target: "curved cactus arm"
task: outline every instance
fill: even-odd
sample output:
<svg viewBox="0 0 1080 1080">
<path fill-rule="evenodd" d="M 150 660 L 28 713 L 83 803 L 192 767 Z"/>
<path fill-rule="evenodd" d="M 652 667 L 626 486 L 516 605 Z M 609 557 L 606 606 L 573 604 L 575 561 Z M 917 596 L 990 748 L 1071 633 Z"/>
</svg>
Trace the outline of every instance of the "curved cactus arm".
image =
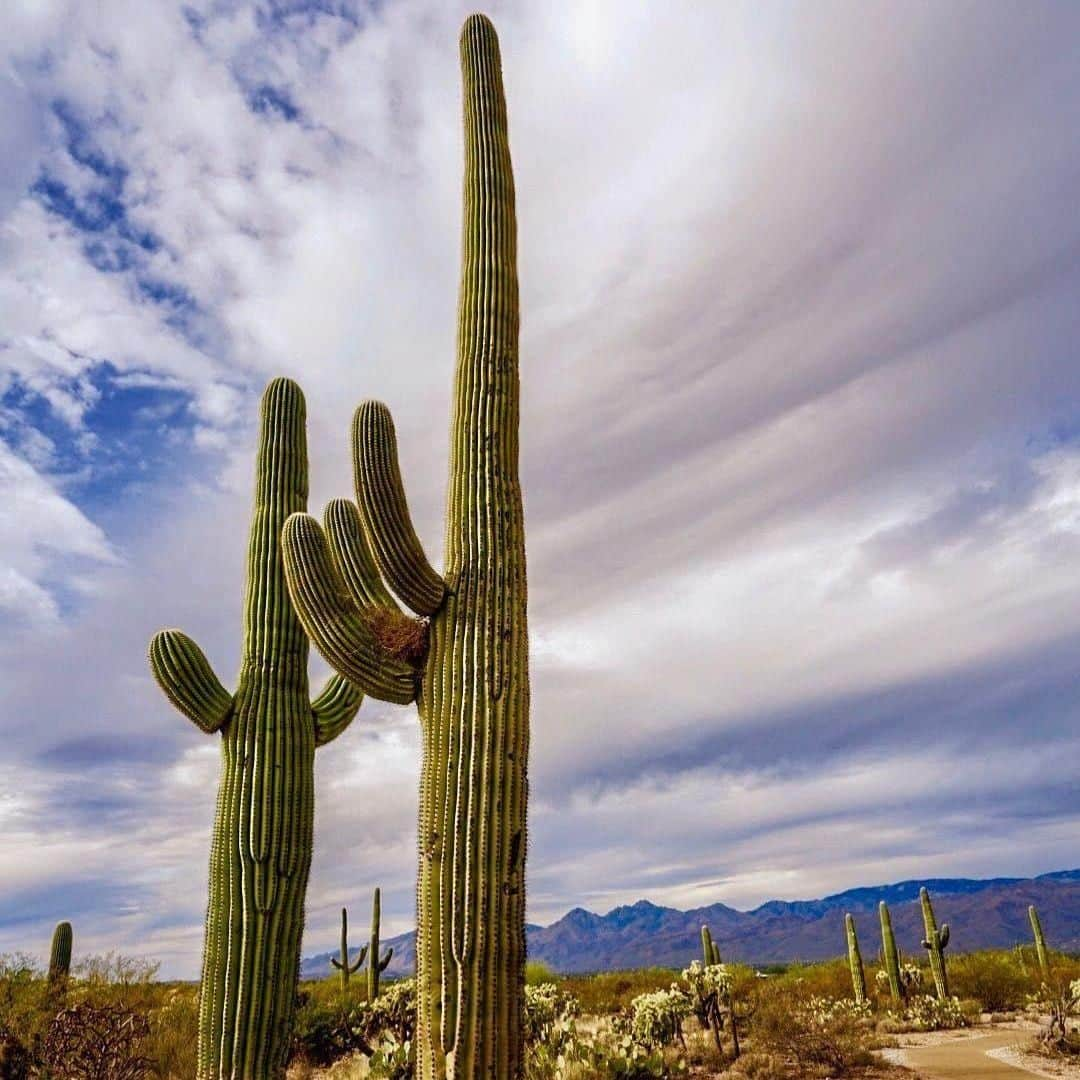
<svg viewBox="0 0 1080 1080">
<path fill-rule="evenodd" d="M 388 949 L 384 959 L 378 964 L 380 972 L 385 971 L 391 961 L 394 951 L 393 947 L 388 948 Z"/>
<path fill-rule="evenodd" d="M 938 944 L 939 948 L 943 949 L 948 945 L 950 938 L 950 927 L 948 923 L 942 923 L 938 933 Z"/>
<path fill-rule="evenodd" d="M 368 945 L 363 945 L 360 949 L 355 960 L 350 969 L 353 974 L 360 969 L 366 959 L 368 951 Z"/>
<path fill-rule="evenodd" d="M 400 704 L 409 704 L 416 696 L 416 673 L 410 664 L 387 655 L 378 643 L 368 622 L 350 598 L 345 584 L 331 556 L 325 535 L 313 517 L 297 512 L 287 519 L 282 532 L 282 551 L 289 594 L 302 626 L 320 653 L 335 670 L 364 692 L 378 699 Z"/>
<path fill-rule="evenodd" d="M 324 513 L 324 527 L 335 563 L 357 607 L 380 607 L 397 612 L 401 609 L 383 582 L 365 533 L 359 509 L 351 500 L 335 499 L 328 504 Z"/>
<path fill-rule="evenodd" d="M 154 678 L 172 704 L 207 734 L 218 731 L 228 720 L 233 707 L 233 697 L 219 681 L 204 653 L 192 639 L 179 630 L 169 629 L 158 632 L 151 640 L 148 655 Z"/>
<path fill-rule="evenodd" d="M 394 425 L 388 408 L 380 402 L 368 401 L 360 405 L 354 416 L 353 439 L 355 481 L 360 514 L 376 562 L 389 587 L 418 615 L 431 615 L 441 607 L 446 591 L 445 581 L 429 564 L 411 521 L 400 471 Z"/>
<path fill-rule="evenodd" d="M 333 740 L 347 728 L 356 715 L 362 703 L 364 694 L 341 675 L 334 674 L 329 679 L 321 692 L 312 702 L 316 746 L 323 746 Z"/>
</svg>

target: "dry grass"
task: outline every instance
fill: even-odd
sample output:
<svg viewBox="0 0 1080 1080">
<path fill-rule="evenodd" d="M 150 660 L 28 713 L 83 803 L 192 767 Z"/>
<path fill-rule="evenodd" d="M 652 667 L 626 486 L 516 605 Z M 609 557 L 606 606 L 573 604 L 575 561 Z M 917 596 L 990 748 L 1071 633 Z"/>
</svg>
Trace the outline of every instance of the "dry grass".
<svg viewBox="0 0 1080 1080">
<path fill-rule="evenodd" d="M 419 663 L 426 655 L 428 644 L 428 624 L 426 620 L 414 619 L 398 611 L 382 607 L 374 607 L 364 610 L 365 619 L 382 650 L 390 657 L 412 663 Z"/>
</svg>

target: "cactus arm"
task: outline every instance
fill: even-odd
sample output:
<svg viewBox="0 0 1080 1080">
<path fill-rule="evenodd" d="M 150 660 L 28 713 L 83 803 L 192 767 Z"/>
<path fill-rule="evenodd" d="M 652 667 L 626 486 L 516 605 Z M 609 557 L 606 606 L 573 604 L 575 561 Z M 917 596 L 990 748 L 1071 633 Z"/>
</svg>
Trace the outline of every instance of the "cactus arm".
<svg viewBox="0 0 1080 1080">
<path fill-rule="evenodd" d="M 427 560 L 411 520 L 400 471 L 395 430 L 389 410 L 380 402 L 369 401 L 361 404 L 354 416 L 353 437 L 355 480 L 360 514 L 376 563 L 390 587 L 418 615 L 430 615 L 438 610 L 445 596 L 446 585 Z"/>
<path fill-rule="evenodd" d="M 153 676 L 171 703 L 205 733 L 215 733 L 226 723 L 233 709 L 233 695 L 226 690 L 218 679 L 204 653 L 194 641 L 178 629 L 162 630 L 151 639 L 148 655 Z"/>
<path fill-rule="evenodd" d="M 383 960 L 379 964 L 379 972 L 385 971 L 391 961 L 394 951 L 393 947 L 389 947 Z"/>
<path fill-rule="evenodd" d="M 292 602 L 301 623 L 313 643 L 332 668 L 364 692 L 377 699 L 399 704 L 409 704 L 416 697 L 416 680 L 413 666 L 388 656 L 379 645 L 368 623 L 351 599 L 341 575 L 333 561 L 325 535 L 315 519 L 306 514 L 296 513 L 288 518 L 281 533 L 286 578 Z"/>
<path fill-rule="evenodd" d="M 359 509 L 351 500 L 335 499 L 328 503 L 324 515 L 324 527 L 335 563 L 357 607 L 362 608 L 381 607 L 395 612 L 400 610 L 395 600 L 383 582 L 364 529 Z"/>
<path fill-rule="evenodd" d="M 355 717 L 363 700 L 363 693 L 342 676 L 334 674 L 329 679 L 321 692 L 312 703 L 312 710 L 315 729 L 315 742 L 317 747 L 325 745 L 334 739 L 346 729 Z"/>
<path fill-rule="evenodd" d="M 939 929 L 938 940 L 939 948 L 943 949 L 948 945 L 950 937 L 950 927 L 948 923 L 943 923 Z"/>
</svg>

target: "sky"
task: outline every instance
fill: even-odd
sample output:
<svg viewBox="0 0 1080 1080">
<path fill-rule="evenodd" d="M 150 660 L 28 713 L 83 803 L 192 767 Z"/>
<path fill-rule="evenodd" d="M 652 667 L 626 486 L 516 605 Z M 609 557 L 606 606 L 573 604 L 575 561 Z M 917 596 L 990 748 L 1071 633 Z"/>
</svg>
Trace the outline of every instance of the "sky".
<svg viewBox="0 0 1080 1080">
<path fill-rule="evenodd" d="M 498 0 L 487 9 L 501 34 L 518 202 L 522 329 L 522 466 L 529 560 L 532 714 L 529 919 L 545 924 L 576 904 L 600 911 L 641 898 L 684 908 L 722 901 L 741 908 L 911 877 L 1029 875 L 1075 865 L 1080 809 L 1080 223 L 1080 6 L 1071 0 L 675 2 Z M 347 429 L 356 403 L 374 396 L 393 408 L 414 519 L 432 561 L 440 560 L 460 236 L 461 138 L 457 29 L 470 8 L 451 0 L 197 0 L 174 2 L 9 0 L 0 9 L 0 839 L 0 951 L 45 954 L 54 922 L 72 920 L 77 951 L 151 956 L 182 978 L 197 974 L 219 747 L 169 706 L 149 677 L 145 645 L 158 627 L 180 626 L 198 640 L 225 681 L 236 671 L 258 395 L 273 375 L 297 378 L 308 399 L 312 512 L 352 489 Z M 304 951 L 330 949 L 340 905 L 366 910 L 371 887 L 382 885 L 384 937 L 412 927 L 418 734 L 415 711 L 366 700 L 350 731 L 318 754 L 316 840 Z"/>
</svg>

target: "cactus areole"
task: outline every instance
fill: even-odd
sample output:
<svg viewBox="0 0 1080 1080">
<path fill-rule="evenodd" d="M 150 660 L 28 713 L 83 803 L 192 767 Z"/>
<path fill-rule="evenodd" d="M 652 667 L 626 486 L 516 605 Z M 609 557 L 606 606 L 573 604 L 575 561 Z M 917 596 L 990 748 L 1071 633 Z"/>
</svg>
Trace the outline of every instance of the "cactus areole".
<svg viewBox="0 0 1080 1080">
<path fill-rule="evenodd" d="M 298 613 L 314 644 L 334 668 L 376 698 L 419 705 L 423 750 L 420 786 L 417 969 L 417 1078 L 514 1080 L 522 1073 L 522 1037 L 529 686 L 527 664 L 526 581 L 523 509 L 518 473 L 519 382 L 515 207 L 498 41 L 490 21 L 476 14 L 466 21 L 461 36 L 465 140 L 464 212 L 457 364 L 453 397 L 444 574 L 435 573 L 421 549 L 405 502 L 393 424 L 386 406 L 370 401 L 357 410 L 353 431 L 357 505 L 337 500 L 327 508 L 325 533 L 311 517 L 295 514 L 286 525 L 283 538 L 288 584 Z M 416 656 L 416 641 L 389 590 L 426 622 L 426 650 Z"/>
<path fill-rule="evenodd" d="M 241 667 L 235 695 L 223 688 L 198 645 L 178 630 L 164 630 L 152 639 L 149 654 L 154 676 L 171 702 L 204 732 L 221 734 L 222 767 L 211 850 L 200 1004 L 197 1077 L 201 1080 L 274 1080 L 284 1075 L 294 1012 L 305 898 L 312 854 L 315 748 L 338 736 L 353 719 L 363 695 L 337 674 L 313 703 L 308 697 L 308 641 L 288 599 L 280 551 L 279 533 L 288 514 L 305 509 L 308 483 L 304 399 L 297 384 L 276 378 L 263 394 L 254 511 L 249 540 Z"/>
</svg>

